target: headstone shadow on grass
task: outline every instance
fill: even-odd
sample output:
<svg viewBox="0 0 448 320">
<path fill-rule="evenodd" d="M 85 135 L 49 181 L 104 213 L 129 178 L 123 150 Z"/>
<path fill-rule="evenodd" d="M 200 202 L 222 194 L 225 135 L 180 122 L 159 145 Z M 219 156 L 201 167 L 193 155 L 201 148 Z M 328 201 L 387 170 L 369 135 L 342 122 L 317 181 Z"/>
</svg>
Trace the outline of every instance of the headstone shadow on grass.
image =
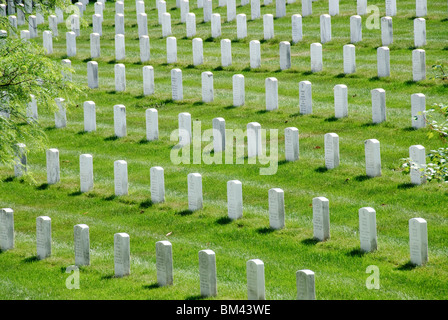
<svg viewBox="0 0 448 320">
<path fill-rule="evenodd" d="M 49 188 L 49 184 L 48 183 L 44 183 L 36 187 L 37 190 L 45 190 Z"/>
<path fill-rule="evenodd" d="M 217 223 L 221 225 L 225 225 L 230 223 L 233 221 L 230 218 L 226 216 L 227 217 L 222 217 L 216 220 L 216 224 Z"/>
<path fill-rule="evenodd" d="M 320 243 L 320 241 L 314 238 L 308 238 L 301 241 L 301 243 L 305 245 L 311 246 L 312 245 L 316 245 L 319 241 Z"/>
<path fill-rule="evenodd" d="M 262 227 L 257 229 L 256 228 L 256 232 L 260 234 L 269 234 L 274 232 L 276 230 L 270 227 Z"/>
<path fill-rule="evenodd" d="M 200 295 L 191 295 L 193 296 L 189 296 L 184 299 L 186 300 L 202 300 L 206 297 L 204 297 Z"/>
<path fill-rule="evenodd" d="M 32 257 L 28 257 L 22 260 L 23 263 L 31 263 L 39 261 L 39 260 L 37 256 L 30 256 Z"/>
<path fill-rule="evenodd" d="M 404 271 L 408 271 L 412 270 L 417 267 L 417 266 L 411 263 L 411 261 L 407 261 L 407 262 L 401 265 L 396 268 L 398 270 Z"/>
<path fill-rule="evenodd" d="M 356 248 L 348 252 L 347 253 L 346 255 L 348 256 L 357 257 L 361 257 L 365 255 L 367 253 L 363 251 L 359 248 Z"/>
<path fill-rule="evenodd" d="M 143 285 L 143 289 L 145 289 L 150 290 L 159 288 L 161 286 L 156 282 L 153 283 L 148 285 Z"/>
</svg>

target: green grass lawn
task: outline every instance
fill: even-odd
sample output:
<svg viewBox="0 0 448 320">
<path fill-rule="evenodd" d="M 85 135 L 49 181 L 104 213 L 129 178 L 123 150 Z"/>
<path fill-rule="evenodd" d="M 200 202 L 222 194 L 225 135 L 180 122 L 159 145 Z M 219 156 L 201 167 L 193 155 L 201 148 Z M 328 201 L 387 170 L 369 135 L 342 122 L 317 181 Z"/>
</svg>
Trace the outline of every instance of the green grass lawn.
<svg viewBox="0 0 448 320">
<path fill-rule="evenodd" d="M 192 1 L 189 9 L 196 14 L 197 34 L 204 42 L 204 65 L 193 67 L 191 39 L 186 39 L 186 25 L 180 23 L 180 10 L 175 8 L 175 0 L 168 0 L 167 12 L 171 13 L 173 36 L 177 37 L 178 63 L 166 65 L 166 42 L 158 25 L 155 1 L 146 1 L 151 52 L 151 61 L 141 64 L 134 1 L 125 3 L 126 58 L 127 91 L 116 93 L 114 82 L 114 2 L 106 2 L 99 64 L 99 89 L 87 88 L 87 63 L 90 59 L 91 18 L 95 6 L 90 2 L 84 15 L 88 24 L 77 39 L 77 56 L 70 58 L 75 72 L 73 79 L 85 92 L 77 107 L 68 110 L 68 127 L 55 130 L 53 114 L 40 109 L 39 119 L 48 136 L 51 147 L 60 150 L 61 183 L 46 186 L 45 152 L 29 152 L 28 163 L 36 183 L 13 178 L 13 169 L 0 167 L 0 206 L 15 210 L 15 250 L 0 253 L 0 299 L 200 299 L 198 251 L 208 248 L 216 252 L 218 295 L 215 299 L 246 299 L 246 260 L 258 258 L 265 263 L 266 298 L 270 300 L 296 299 L 295 271 L 308 268 L 315 272 L 316 299 L 448 299 L 448 187 L 435 182 L 413 187 L 409 176 L 400 173 L 400 158 L 408 157 L 410 145 L 421 144 L 428 151 L 443 146 L 443 142 L 427 137 L 428 129 L 413 130 L 411 126 L 411 94 L 425 93 L 428 108 L 435 103 L 447 102 L 448 83 L 431 79 L 431 66 L 439 62 L 447 63 L 448 37 L 447 3 L 443 0 L 428 1 L 426 60 L 428 80 L 412 83 L 413 20 L 415 16 L 415 0 L 397 1 L 398 15 L 393 17 L 394 41 L 391 47 L 391 77 L 377 79 L 376 49 L 381 45 L 381 29 L 367 29 L 363 16 L 363 41 L 356 45 L 357 73 L 347 76 L 343 74 L 342 46 L 350 42 L 350 16 L 356 15 L 356 1 L 340 0 L 340 16 L 332 17 L 332 41 L 323 45 L 324 72 L 310 73 L 310 43 L 320 42 L 319 16 L 328 12 L 328 1 L 313 2 L 313 16 L 303 18 L 303 41 L 291 46 L 292 69 L 279 71 L 279 41 L 291 41 L 291 15 L 301 13 L 301 1 L 287 5 L 287 16 L 274 20 L 275 39 L 261 42 L 261 69 L 249 70 L 249 41 L 263 39 L 262 18 L 250 21 L 250 5 L 237 7 L 237 13 L 247 14 L 248 37 L 244 40 L 236 40 L 236 21 L 226 22 L 226 8 L 214 4 L 213 13 L 221 13 L 223 37 L 212 40 L 210 23 L 202 23 L 203 13 Z M 193 120 L 201 120 L 203 130 L 212 128 L 212 118 L 225 117 L 227 129 L 245 129 L 248 122 L 259 122 L 263 129 L 279 129 L 279 166 L 276 175 L 265 176 L 258 174 L 262 164 L 208 165 L 204 164 L 174 165 L 170 159 L 170 150 L 177 143 L 170 141 L 170 133 L 177 128 L 177 115 L 182 112 L 190 112 Z M 74 263 L 73 226 L 82 222 L 90 227 L 91 267 L 80 267 L 80 290 L 67 290 L 65 269 Z M 422 217 L 428 222 L 429 262 L 423 268 L 410 265 L 408 219 Z M 360 253 L 358 211 L 362 207 L 373 207 L 377 214 L 378 251 L 366 254 Z M 173 245 L 174 286 L 157 287 L 155 242 L 168 239 Z M 325 242 L 313 242 L 312 199 L 320 195 L 330 200 L 331 239 Z M 131 249 L 131 276 L 114 279 L 113 236 L 119 232 L 129 233 Z M 276 186 L 285 192 L 286 228 L 276 231 L 269 230 L 268 190 Z M 36 217 L 43 215 L 52 218 L 52 257 L 36 261 Z M 382 177 L 370 179 L 365 178 L 364 143 L 365 139 L 377 139 L 381 142 Z M 235 179 L 242 181 L 244 211 L 242 219 L 230 222 L 227 218 L 226 183 Z M 188 213 L 187 174 L 198 171 L 203 177 L 204 209 Z M 324 170 L 324 133 L 335 132 L 340 136 L 340 167 L 329 171 Z M 93 154 L 95 184 L 93 192 L 79 193 L 79 154 Z M 166 202 L 161 204 L 150 203 L 149 171 L 155 165 L 165 169 Z M 386 89 L 387 121 L 376 126 L 371 123 L 371 89 Z M 128 162 L 129 196 L 114 197 L 113 162 L 122 159 Z M 300 161 L 284 162 L 284 128 L 297 127 L 300 133 Z M 349 96 L 349 117 L 338 120 L 334 118 L 333 86 L 347 84 Z M 311 80 L 313 93 L 313 115 L 300 116 L 298 84 L 304 80 Z M 266 77 L 277 77 L 279 87 L 279 111 L 265 112 L 265 81 Z M 157 108 L 159 115 L 159 141 L 145 142 L 145 112 L 146 108 Z M 116 103 L 126 105 L 128 136 L 114 140 L 113 107 Z M 232 108 L 232 76 L 238 73 L 245 75 L 246 101 L 244 107 Z M 82 103 L 88 100 L 96 102 L 97 132 L 84 133 Z M 175 67 L 183 70 L 184 101 L 171 101 L 170 70 Z M 214 103 L 201 103 L 201 74 L 212 70 L 214 77 Z M 143 96 L 143 65 L 153 65 L 155 75 L 155 95 Z M 232 39 L 233 66 L 221 68 L 220 39 Z M 53 41 L 55 60 L 66 59 L 65 24 L 59 24 L 59 37 Z M 366 289 L 366 268 L 371 265 L 379 266 L 380 290 Z M 261 7 L 261 14 L 275 13 L 275 3 Z M 42 31 L 49 29 L 48 22 L 39 26 L 39 38 L 32 40 L 42 43 Z M 376 1 L 383 17 L 385 13 L 384 1 Z"/>
</svg>

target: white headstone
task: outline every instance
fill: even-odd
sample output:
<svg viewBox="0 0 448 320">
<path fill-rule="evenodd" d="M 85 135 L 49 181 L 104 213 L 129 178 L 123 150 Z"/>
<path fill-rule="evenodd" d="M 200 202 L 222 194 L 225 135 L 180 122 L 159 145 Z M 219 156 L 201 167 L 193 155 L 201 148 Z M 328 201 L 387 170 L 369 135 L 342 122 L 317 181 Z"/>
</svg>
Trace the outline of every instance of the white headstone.
<svg viewBox="0 0 448 320">
<path fill-rule="evenodd" d="M 186 34 L 187 38 L 191 38 L 195 36 L 196 34 L 196 17 L 194 13 L 188 13 L 186 19 Z"/>
<path fill-rule="evenodd" d="M 196 66 L 201 65 L 203 62 L 203 40 L 200 38 L 195 38 L 192 40 L 193 58 L 193 65 Z"/>
<path fill-rule="evenodd" d="M 379 47 L 377 50 L 377 62 L 378 76 L 379 78 L 384 77 L 389 77 L 390 75 L 390 51 L 388 47 Z"/>
<path fill-rule="evenodd" d="M 261 14 L 260 7 L 260 0 L 251 0 L 251 20 L 254 20 L 260 18 Z"/>
<path fill-rule="evenodd" d="M 171 70 L 171 80 L 172 96 L 172 100 L 177 101 L 179 101 L 183 99 L 183 95 L 182 76 L 182 72 L 180 69 L 176 68 Z"/>
<path fill-rule="evenodd" d="M 115 34 L 125 34 L 124 13 L 117 13 L 115 16 Z"/>
<path fill-rule="evenodd" d="M 260 42 L 257 40 L 253 40 L 251 41 L 250 42 L 250 68 L 253 69 L 260 68 L 261 64 L 261 55 Z"/>
<path fill-rule="evenodd" d="M 216 260 L 215 254 L 212 250 L 203 250 L 199 251 L 199 262 L 200 284 L 200 288 L 201 296 L 204 297 L 217 296 L 217 283 Z"/>
<path fill-rule="evenodd" d="M 234 220 L 241 218 L 243 214 L 243 208 L 242 187 L 242 183 L 237 180 L 231 180 L 227 182 L 227 195 L 228 215 L 229 219 Z"/>
<path fill-rule="evenodd" d="M 41 260 L 51 256 L 51 244 L 52 240 L 51 233 L 51 219 L 47 216 L 40 216 L 36 218 L 36 237 L 37 259 Z"/>
<path fill-rule="evenodd" d="M 425 265 L 428 261 L 428 245 L 427 222 L 422 218 L 413 218 L 409 220 L 409 236 L 410 256 L 410 260 L 413 265 Z"/>
<path fill-rule="evenodd" d="M 181 23 L 185 23 L 187 18 L 187 14 L 189 13 L 189 1 L 187 0 L 181 0 L 180 5 L 180 11 Z"/>
<path fill-rule="evenodd" d="M 284 195 L 284 191 L 279 188 L 273 188 L 268 191 L 269 201 L 269 213 L 270 229 L 281 229 L 285 227 L 285 218 Z"/>
<path fill-rule="evenodd" d="M 30 94 L 31 101 L 27 104 L 27 117 L 32 118 L 35 120 L 38 120 L 38 112 L 37 103 L 36 99 L 34 95 Z"/>
<path fill-rule="evenodd" d="M 227 22 L 229 22 L 235 20 L 236 16 L 236 0 L 227 0 L 227 5 L 226 3 L 227 9 Z"/>
<path fill-rule="evenodd" d="M 423 17 L 427 15 L 427 0 L 416 0 L 416 16 L 419 17 Z"/>
<path fill-rule="evenodd" d="M 339 150 L 339 136 L 335 133 L 328 133 L 324 135 L 325 149 L 325 167 L 328 169 L 333 169 L 339 166 L 340 159 Z"/>
<path fill-rule="evenodd" d="M 289 127 L 285 129 L 285 155 L 286 161 L 295 161 L 299 159 L 299 131 L 297 128 L 293 127 Z"/>
<path fill-rule="evenodd" d="M 414 19 L 414 45 L 416 48 L 421 47 L 426 45 L 426 20 L 423 18 L 418 18 Z"/>
<path fill-rule="evenodd" d="M 101 16 L 101 19 L 103 19 L 103 14 L 104 6 L 102 2 L 96 1 L 98 2 L 95 2 L 94 6 L 94 10 L 95 14 L 97 14 Z"/>
<path fill-rule="evenodd" d="M 60 170 L 59 157 L 59 153 L 58 149 L 48 149 L 46 152 L 46 158 L 47 180 L 47 184 L 51 185 L 56 183 L 60 181 Z"/>
<path fill-rule="evenodd" d="M 426 118 L 424 113 L 426 110 L 426 99 L 425 95 L 421 93 L 416 93 L 418 94 L 413 94 L 411 97 L 411 105 L 412 123 L 412 127 L 416 129 L 423 128 L 426 126 Z"/>
<path fill-rule="evenodd" d="M 246 15 L 244 14 L 239 14 L 236 16 L 237 26 L 237 39 L 243 39 L 247 37 L 247 22 Z"/>
<path fill-rule="evenodd" d="M 97 33 L 91 33 L 90 36 L 90 47 L 91 57 L 92 59 L 99 58 L 101 54 L 100 47 L 100 35 Z"/>
<path fill-rule="evenodd" d="M 2 208 L 0 211 L 0 250 L 3 251 L 10 250 L 14 248 L 14 211 L 10 208 Z"/>
<path fill-rule="evenodd" d="M 85 101 L 83 105 L 84 117 L 84 130 L 85 132 L 89 132 L 96 131 L 96 107 L 94 102 L 92 101 Z"/>
<path fill-rule="evenodd" d="M 203 0 L 203 20 L 204 22 L 208 22 L 211 20 L 212 12 L 212 0 Z"/>
<path fill-rule="evenodd" d="M 381 32 L 382 46 L 388 46 L 393 43 L 393 27 L 392 18 L 390 17 L 382 17 L 381 20 Z"/>
<path fill-rule="evenodd" d="M 369 139 L 365 141 L 365 151 L 366 171 L 366 175 L 372 178 L 381 176 L 381 164 L 380 143 L 377 139 Z"/>
<path fill-rule="evenodd" d="M 73 32 L 67 32 L 66 34 L 66 38 L 67 56 L 69 57 L 76 56 L 76 34 Z"/>
<path fill-rule="evenodd" d="M 324 14 L 320 16 L 320 27 L 321 39 L 321 43 L 324 44 L 330 41 L 331 41 L 331 16 L 328 14 Z"/>
<path fill-rule="evenodd" d="M 302 0 L 302 16 L 304 17 L 312 15 L 312 0 Z"/>
<path fill-rule="evenodd" d="M 57 17 L 54 15 L 50 15 L 48 19 L 49 21 L 49 27 L 52 33 L 53 37 L 58 37 L 58 28 Z"/>
<path fill-rule="evenodd" d="M 80 191 L 83 192 L 88 192 L 92 190 L 94 185 L 93 176 L 93 159 L 92 155 L 88 154 L 81 154 L 79 159 L 80 165 Z"/>
<path fill-rule="evenodd" d="M 339 15 L 339 0 L 329 0 L 329 12 L 330 16 L 334 16 Z"/>
<path fill-rule="evenodd" d="M 122 34 L 116 34 L 115 37 L 115 60 L 118 61 L 125 59 L 125 36 Z"/>
<path fill-rule="evenodd" d="M 286 16 L 286 1 L 284 0 L 277 0 L 275 1 L 276 5 L 276 18 L 280 18 Z"/>
<path fill-rule="evenodd" d="M 311 114 L 312 112 L 312 85 L 310 81 L 303 81 L 299 82 L 299 102 L 300 114 Z"/>
<path fill-rule="evenodd" d="M 145 96 L 154 94 L 154 70 L 152 66 L 144 66 L 143 69 L 143 92 Z"/>
<path fill-rule="evenodd" d="M 232 62 L 231 42 L 231 40 L 227 39 L 222 39 L 221 42 L 221 63 L 222 67 L 226 67 L 231 66 Z"/>
<path fill-rule="evenodd" d="M 145 13 L 140 13 L 137 15 L 138 31 L 138 36 L 140 37 L 146 35 L 148 35 L 147 15 L 146 13 Z"/>
<path fill-rule="evenodd" d="M 30 38 L 36 38 L 38 35 L 37 24 L 37 20 L 35 15 L 30 15 L 29 17 L 28 15 L 29 30 L 30 34 Z"/>
<path fill-rule="evenodd" d="M 114 67 L 115 81 L 115 89 L 117 92 L 121 92 L 126 90 L 126 80 L 125 65 L 121 63 L 117 64 L 116 63 Z"/>
<path fill-rule="evenodd" d="M 57 110 L 54 114 L 55 118 L 55 127 L 58 128 L 62 128 L 66 127 L 67 123 L 66 113 L 65 104 L 65 99 L 61 98 L 56 98 L 55 101 L 58 107 L 58 112 Z"/>
<path fill-rule="evenodd" d="M 191 173 L 187 175 L 188 189 L 188 207 L 191 212 L 202 209 L 203 205 L 202 184 L 202 176 L 198 173 Z"/>
<path fill-rule="evenodd" d="M 140 37 L 139 36 L 140 54 L 140 60 L 142 63 L 150 60 L 150 43 L 149 36 L 145 35 L 144 35 Z"/>
<path fill-rule="evenodd" d="M 270 77 L 265 79 L 265 90 L 266 110 L 268 111 L 277 110 L 278 108 L 278 82 L 276 78 L 274 77 Z"/>
<path fill-rule="evenodd" d="M 291 16 L 292 24 L 292 43 L 294 44 L 302 40 L 303 39 L 302 22 L 302 16 L 299 14 L 295 14 Z"/>
<path fill-rule="evenodd" d="M 244 105 L 245 101 L 245 80 L 244 75 L 240 74 L 236 74 L 232 76 L 233 92 L 233 106 L 237 107 L 242 106 Z"/>
<path fill-rule="evenodd" d="M 286 70 L 291 68 L 291 47 L 289 42 L 285 41 L 281 41 L 279 45 L 280 65 L 280 69 L 282 70 Z"/>
<path fill-rule="evenodd" d="M 158 123 L 158 113 L 157 109 L 152 108 L 148 108 L 145 112 L 146 124 L 146 137 L 147 141 L 151 141 L 158 140 L 159 136 Z"/>
<path fill-rule="evenodd" d="M 247 282 L 248 300 L 265 300 L 265 285 L 264 268 L 264 264 L 261 260 L 257 259 L 248 260 L 246 265 L 247 269 Z"/>
<path fill-rule="evenodd" d="M 362 41 L 362 17 L 358 15 L 355 15 L 350 17 L 350 40 L 351 44 L 355 44 L 358 42 Z"/>
<path fill-rule="evenodd" d="M 412 164 L 410 172 L 411 179 L 411 183 L 415 185 L 420 185 L 426 183 L 426 178 L 424 170 L 426 169 L 426 153 L 425 148 L 421 145 L 414 145 L 409 148 L 409 156 Z"/>
<path fill-rule="evenodd" d="M 130 274 L 130 238 L 128 234 L 124 233 L 115 233 L 114 236 L 114 263 L 115 277 L 121 277 L 126 276 Z"/>
<path fill-rule="evenodd" d="M 116 1 L 115 4 L 115 13 L 118 14 L 124 14 L 124 1 Z"/>
<path fill-rule="evenodd" d="M 126 114 L 126 109 L 124 105 L 114 105 L 113 109 L 114 111 L 114 133 L 116 137 L 121 138 L 119 137 L 124 137 L 127 135 Z"/>
<path fill-rule="evenodd" d="M 167 37 L 166 40 L 166 49 L 167 63 L 169 64 L 176 63 L 177 61 L 177 39 L 174 37 Z"/>
<path fill-rule="evenodd" d="M 360 245 L 361 251 L 366 252 L 371 252 L 377 250 L 377 242 L 376 219 L 376 212 L 373 208 L 369 207 L 364 207 L 359 210 L 359 227 Z"/>
<path fill-rule="evenodd" d="M 101 37 L 102 35 L 102 16 L 98 14 L 94 14 L 92 17 L 92 21 L 93 33 L 98 33 Z"/>
<path fill-rule="evenodd" d="M 170 242 L 165 240 L 166 241 L 160 241 L 156 242 L 156 260 L 157 278 L 157 282 L 159 286 L 165 286 L 173 284 L 173 264 L 172 245 Z"/>
<path fill-rule="evenodd" d="M 211 34 L 212 38 L 216 38 L 221 36 L 221 18 L 220 14 L 214 13 L 216 14 L 212 14 L 211 19 Z"/>
<path fill-rule="evenodd" d="M 150 167 L 150 182 L 151 202 L 154 203 L 161 203 L 165 201 L 165 193 L 164 174 L 164 170 L 161 166 Z"/>
<path fill-rule="evenodd" d="M 344 70 L 344 74 L 351 74 L 356 72 L 356 49 L 354 45 L 353 44 L 343 45 L 343 58 Z"/>
<path fill-rule="evenodd" d="M 26 40 L 30 39 L 30 34 L 29 30 L 21 30 L 20 33 L 20 38 L 22 39 L 26 39 Z"/>
<path fill-rule="evenodd" d="M 372 111 L 372 122 L 376 124 L 379 123 L 386 121 L 386 93 L 384 89 L 375 89 L 371 91 Z"/>
<path fill-rule="evenodd" d="M 137 16 L 142 13 L 145 13 L 145 5 L 144 1 L 137 1 L 135 2 L 136 8 L 136 14 Z"/>
<path fill-rule="evenodd" d="M 161 0 L 157 2 L 158 16 L 158 24 L 161 25 L 163 24 L 163 14 L 166 13 L 166 2 L 162 0 Z"/>
<path fill-rule="evenodd" d="M 114 187 L 115 195 L 118 196 L 127 195 L 128 193 L 128 177 L 127 162 L 124 160 L 116 160 L 114 163 Z"/>
<path fill-rule="evenodd" d="M 87 73 L 88 83 L 88 87 L 92 89 L 97 88 L 98 88 L 99 84 L 98 75 L 98 63 L 95 61 L 89 61 L 87 64 Z"/>
<path fill-rule="evenodd" d="M 80 35 L 80 25 L 79 16 L 75 14 L 73 14 L 70 16 L 71 30 L 71 31 L 75 32 L 76 36 L 79 37 Z"/>
<path fill-rule="evenodd" d="M 412 51 L 413 81 L 417 82 L 418 81 L 426 80 L 426 54 L 425 50 L 421 49 L 417 49 Z"/>
<path fill-rule="evenodd" d="M 396 0 L 385 0 L 386 10 L 386 16 L 391 16 L 391 17 L 396 15 L 397 13 L 397 11 Z"/>
<path fill-rule="evenodd" d="M 75 266 L 86 266 L 90 265 L 90 246 L 89 227 L 85 224 L 78 224 L 74 226 L 74 240 L 75 262 Z"/>
<path fill-rule="evenodd" d="M 204 103 L 211 102 L 213 101 L 214 97 L 213 77 L 213 73 L 209 71 L 205 71 L 207 72 L 202 72 L 201 76 L 202 92 L 202 100 Z"/>
<path fill-rule="evenodd" d="M 57 24 L 62 23 L 64 22 L 63 11 L 61 8 L 56 7 L 55 10 L 55 14 L 57 18 Z M 27 13 L 32 13 L 31 12 L 32 10 L 32 8 L 30 9 L 31 11 L 29 12 L 27 10 L 26 1 L 25 3 L 25 9 Z M 31 0 L 29 1 L 32 2 Z"/>
<path fill-rule="evenodd" d="M 182 112 L 184 113 L 179 113 L 178 118 L 179 138 L 179 144 L 183 146 L 191 143 L 192 134 L 191 127 L 191 114 L 187 112 Z"/>
<path fill-rule="evenodd" d="M 269 40 L 274 38 L 274 18 L 272 14 L 266 14 L 264 15 L 263 16 L 263 24 L 264 36 L 264 40 Z"/>
<path fill-rule="evenodd" d="M 330 229 L 329 206 L 329 200 L 324 197 L 315 197 L 312 202 L 313 208 L 313 235 L 315 240 L 321 241 L 325 241 L 330 239 Z"/>
<path fill-rule="evenodd" d="M 20 177 L 24 175 L 27 171 L 27 154 L 26 145 L 22 143 L 17 143 L 15 146 L 15 150 L 14 169 L 14 173 L 15 177 Z"/>
<path fill-rule="evenodd" d="M 255 157 L 261 155 L 262 153 L 261 125 L 257 122 L 251 122 L 247 124 L 247 136 L 248 154 L 248 158 Z"/>
<path fill-rule="evenodd" d="M 323 70 L 323 65 L 322 48 L 322 44 L 318 43 L 312 43 L 310 46 L 311 66 L 311 72 L 316 73 L 314 72 L 319 72 Z"/>
<path fill-rule="evenodd" d="M 357 0 L 357 15 L 363 15 L 367 14 L 367 0 Z"/>
<path fill-rule="evenodd" d="M 315 275 L 313 271 L 305 269 L 306 270 L 298 270 L 296 273 L 297 298 L 297 300 L 314 300 L 316 299 L 315 294 Z"/>
<path fill-rule="evenodd" d="M 213 147 L 214 153 L 216 153 L 221 152 L 225 150 L 226 139 L 225 130 L 225 119 L 221 117 L 217 117 L 212 120 L 213 132 Z"/>
<path fill-rule="evenodd" d="M 340 84 L 342 85 L 336 85 L 334 88 L 334 98 L 335 114 L 335 118 L 340 118 L 347 117 L 348 115 L 348 90 L 346 85 Z"/>
<path fill-rule="evenodd" d="M 162 14 L 162 35 L 163 37 L 167 37 L 171 35 L 171 15 L 168 13 L 166 12 Z"/>
</svg>

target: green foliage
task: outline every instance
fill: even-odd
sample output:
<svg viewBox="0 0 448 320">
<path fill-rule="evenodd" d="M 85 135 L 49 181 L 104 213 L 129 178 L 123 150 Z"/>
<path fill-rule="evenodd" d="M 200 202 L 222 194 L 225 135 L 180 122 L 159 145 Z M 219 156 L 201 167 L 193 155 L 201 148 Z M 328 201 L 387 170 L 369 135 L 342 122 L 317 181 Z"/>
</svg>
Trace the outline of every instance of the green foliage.
<svg viewBox="0 0 448 320">
<path fill-rule="evenodd" d="M 38 150 L 46 147 L 46 137 L 42 127 L 35 121 L 27 117 L 27 105 L 31 100 L 30 94 L 34 95 L 40 109 L 55 110 L 56 106 L 54 99 L 60 97 L 65 99 L 67 107 L 74 104 L 75 99 L 81 91 L 72 82 L 67 80 L 63 75 L 74 71 L 59 62 L 46 57 L 42 47 L 27 41 L 8 37 L 0 42 L 0 110 L 3 114 L 0 118 L 0 164 L 13 165 L 15 143 L 25 143 L 28 148 Z"/>
<path fill-rule="evenodd" d="M 430 78 L 434 80 L 435 79 L 448 80 L 448 74 L 445 70 L 445 68 L 443 64 L 437 64 L 432 66 L 432 70 L 434 71 L 434 76 Z"/>
<path fill-rule="evenodd" d="M 436 150 L 431 150 L 427 157 L 427 165 L 424 167 L 420 167 L 409 158 L 401 159 L 402 162 L 401 167 L 404 174 L 409 174 L 412 169 L 417 169 L 423 171 L 428 181 L 436 180 L 442 182 L 448 182 L 448 148 L 440 148 Z M 435 104 L 433 108 L 425 112 L 427 122 L 430 130 L 428 133 L 428 138 L 433 138 L 436 132 L 445 143 L 448 136 L 448 105 L 441 104 Z M 434 119 L 438 116 L 444 119 L 441 121 Z"/>
</svg>

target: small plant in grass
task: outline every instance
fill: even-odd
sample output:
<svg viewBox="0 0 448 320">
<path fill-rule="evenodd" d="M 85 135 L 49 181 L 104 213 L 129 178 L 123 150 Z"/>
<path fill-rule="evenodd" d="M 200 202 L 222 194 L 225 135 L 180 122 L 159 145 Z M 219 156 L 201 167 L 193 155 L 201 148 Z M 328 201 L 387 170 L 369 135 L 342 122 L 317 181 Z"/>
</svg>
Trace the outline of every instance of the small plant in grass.
<svg viewBox="0 0 448 320">
<path fill-rule="evenodd" d="M 437 64 L 432 66 L 432 69 L 434 73 L 434 76 L 430 78 L 433 79 L 435 79 L 448 80 L 448 74 L 444 65 L 442 64 Z"/>
<path fill-rule="evenodd" d="M 424 172 L 427 179 L 429 181 L 435 180 L 441 182 L 448 182 L 448 148 L 440 148 L 436 150 L 431 150 L 429 154 L 427 154 L 428 161 L 425 167 L 420 166 L 414 162 L 412 162 L 410 158 L 401 159 L 402 163 L 401 166 L 403 174 L 409 174 L 412 169 L 417 169 Z M 448 135 L 448 105 L 440 104 L 435 104 L 433 108 L 425 112 L 427 122 L 430 130 L 427 137 L 432 138 L 436 136 L 436 135 L 446 143 Z M 438 115 L 442 116 L 444 120 L 439 121 L 434 118 Z"/>
</svg>

